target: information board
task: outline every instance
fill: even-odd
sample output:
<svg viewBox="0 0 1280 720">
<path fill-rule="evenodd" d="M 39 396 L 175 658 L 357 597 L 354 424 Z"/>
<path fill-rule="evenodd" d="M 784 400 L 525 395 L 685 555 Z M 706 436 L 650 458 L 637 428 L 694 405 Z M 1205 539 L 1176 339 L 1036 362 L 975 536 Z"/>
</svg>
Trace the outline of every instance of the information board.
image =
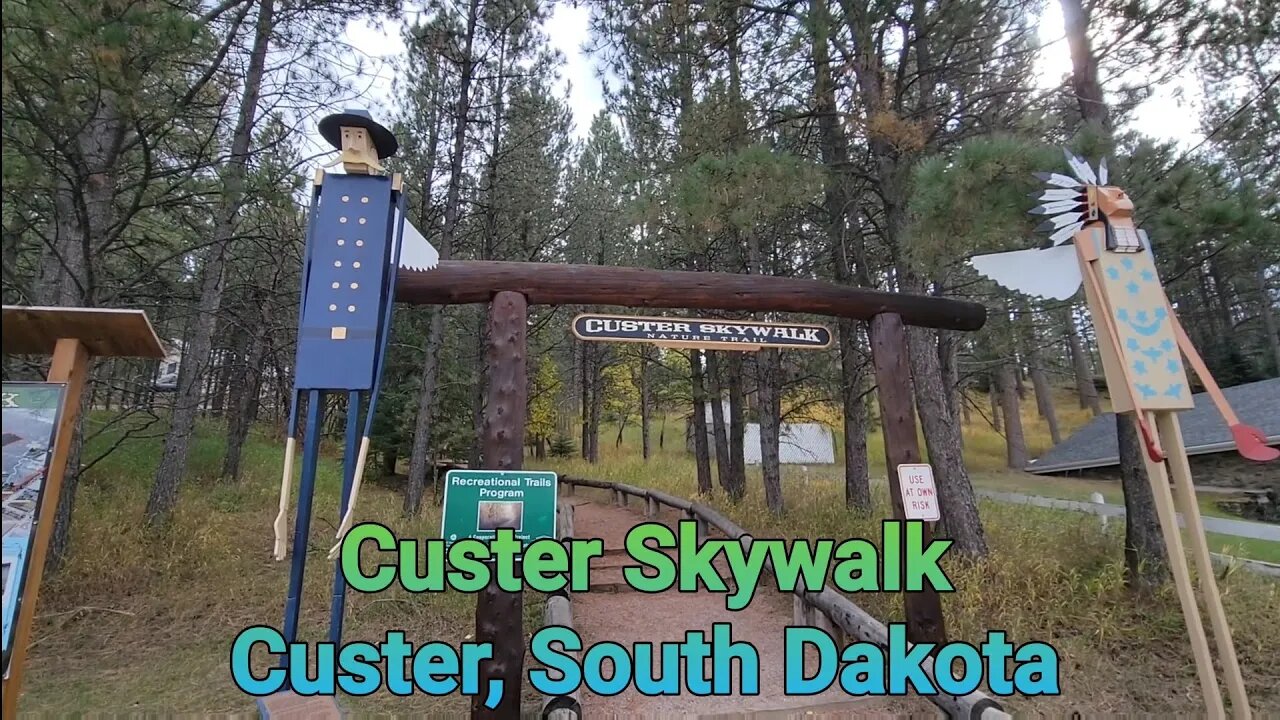
<svg viewBox="0 0 1280 720">
<path fill-rule="evenodd" d="M 932 468 L 927 464 L 902 464 L 897 467 L 900 488 L 906 519 L 935 522 L 940 519 L 940 510 Z"/>
<path fill-rule="evenodd" d="M 16 620 L 23 596 L 32 544 L 40 511 L 45 479 L 54 445 L 65 388 L 65 383 L 21 382 L 3 382 L 3 407 L 3 490 L 3 548 L 0 578 L 3 583 L 3 672 L 8 673 Z"/>
<path fill-rule="evenodd" d="M 558 477 L 556 473 L 543 471 L 451 470 L 446 472 L 442 518 L 442 537 L 448 545 L 461 538 L 493 538 L 499 528 L 513 528 L 516 538 L 526 544 L 538 538 L 556 538 L 556 512 L 558 492 Z"/>
</svg>

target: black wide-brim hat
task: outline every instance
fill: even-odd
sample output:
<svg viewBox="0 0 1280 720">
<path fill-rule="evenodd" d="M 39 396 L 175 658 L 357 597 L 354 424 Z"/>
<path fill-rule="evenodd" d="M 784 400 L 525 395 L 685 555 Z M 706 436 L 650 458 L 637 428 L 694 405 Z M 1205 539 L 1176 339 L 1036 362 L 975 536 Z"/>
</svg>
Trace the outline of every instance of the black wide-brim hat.
<svg viewBox="0 0 1280 720">
<path fill-rule="evenodd" d="M 319 121 L 319 131 L 322 137 L 337 149 L 341 150 L 341 127 L 357 127 L 366 129 L 370 134 L 379 159 L 395 156 L 399 143 L 391 131 L 376 122 L 366 110 L 348 108 L 345 112 L 328 115 Z"/>
</svg>

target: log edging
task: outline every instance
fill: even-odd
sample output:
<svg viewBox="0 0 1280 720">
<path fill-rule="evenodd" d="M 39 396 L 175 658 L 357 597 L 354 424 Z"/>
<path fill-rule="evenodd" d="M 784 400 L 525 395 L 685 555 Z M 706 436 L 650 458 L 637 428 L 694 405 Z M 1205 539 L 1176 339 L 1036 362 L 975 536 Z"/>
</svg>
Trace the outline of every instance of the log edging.
<svg viewBox="0 0 1280 720">
<path fill-rule="evenodd" d="M 819 593 L 796 588 L 796 621 L 806 617 L 810 624 L 831 628 L 850 639 L 872 643 L 884 647 L 888 642 L 888 630 L 884 624 L 843 595 L 825 585 Z M 571 487 L 578 486 L 609 490 L 616 506 L 625 506 L 627 496 L 633 496 L 645 501 L 646 516 L 656 511 L 656 505 L 663 505 L 680 511 L 682 515 L 698 521 L 700 538 L 705 537 L 708 525 L 729 538 L 739 540 L 748 550 L 753 539 L 748 532 L 711 507 L 662 492 L 620 483 L 561 475 L 558 481 Z M 1011 718 L 997 699 L 977 690 L 961 697 L 942 693 L 921 696 L 932 703 L 954 720 L 1001 720 Z M 927 676 L 933 681 L 935 674 L 933 658 L 929 656 L 922 665 Z M 773 575 L 772 564 L 767 558 L 763 567 Z M 569 521 L 572 528 L 572 506 L 569 506 Z"/>
</svg>

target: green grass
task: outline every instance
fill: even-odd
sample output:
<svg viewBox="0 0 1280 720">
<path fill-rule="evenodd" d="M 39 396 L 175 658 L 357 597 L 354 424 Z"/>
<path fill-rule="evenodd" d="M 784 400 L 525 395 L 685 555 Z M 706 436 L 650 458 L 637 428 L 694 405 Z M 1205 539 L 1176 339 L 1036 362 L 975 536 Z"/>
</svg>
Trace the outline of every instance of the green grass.
<svg viewBox="0 0 1280 720">
<path fill-rule="evenodd" d="M 1094 515 L 982 500 L 980 506 L 991 557 L 976 562 L 950 557 L 944 565 L 958 591 L 943 596 L 948 637 L 978 644 L 989 629 L 1005 630 L 1014 644 L 1048 641 L 1060 652 L 1064 695 L 1057 698 L 1013 698 L 1009 704 L 1015 712 L 1059 716 L 1078 711 L 1087 716 L 1140 712 L 1166 716 L 1202 713 L 1196 693 L 1196 671 L 1177 599 L 1170 586 L 1153 594 L 1133 594 L 1123 583 L 1123 523 L 1112 522 L 1104 529 Z M 758 538 L 880 538 L 879 521 L 890 514 L 887 484 L 873 485 L 875 511 L 863 517 L 844 509 L 842 484 L 815 479 L 815 467 L 807 475 L 794 466 L 784 467 L 785 512 L 775 517 L 764 506 L 758 473 L 750 473 L 748 497 L 735 504 L 717 491 L 703 498 Z M 1280 714 L 1280 683 L 1277 679 L 1276 648 L 1280 646 L 1280 584 L 1269 578 L 1238 570 L 1218 580 L 1255 711 Z M 697 496 L 691 458 L 666 447 L 645 463 L 626 450 L 608 447 L 597 466 L 574 459 L 535 464 L 565 474 L 612 480 L 661 489 L 687 498 Z M 884 622 L 903 619 L 901 595 L 862 594 L 851 598 Z M 1241 543 L 1210 537 L 1211 546 L 1250 550 Z"/>
<path fill-rule="evenodd" d="M 1265 540 L 1241 537 L 1210 532 L 1205 532 L 1209 551 L 1240 558 L 1258 560 L 1280 565 L 1280 543 Z"/>
<path fill-rule="evenodd" d="M 279 626 L 289 566 L 270 559 L 282 447 L 280 439 L 256 432 L 246 447 L 242 482 L 227 485 L 216 480 L 223 450 L 220 425 L 201 423 L 173 524 L 162 532 L 146 532 L 140 523 L 161 447 L 158 436 L 128 441 L 85 476 L 79 490 L 69 564 L 43 585 L 22 710 L 62 716 L 93 711 L 138 714 L 253 712 L 253 703 L 233 686 L 225 665 L 232 640 L 241 629 L 257 623 Z M 1103 529 L 1093 516 L 983 501 L 980 506 L 992 555 L 978 564 L 951 560 L 947 569 L 960 591 L 944 597 L 949 636 L 974 641 L 989 629 L 1006 629 L 1014 641 L 1047 640 L 1063 653 L 1063 698 L 1016 701 L 1015 708 L 1058 715 L 1078 709 L 1086 715 L 1117 712 L 1196 713 L 1194 672 L 1176 599 L 1168 590 L 1137 599 L 1122 586 L 1122 522 Z M 888 514 L 887 487 L 875 486 L 876 513 L 864 518 L 844 510 L 839 465 L 784 468 L 785 515 L 774 517 L 762 507 L 758 468 L 750 471 L 748 498 L 735 505 L 716 494 L 707 499 L 760 537 L 878 537 L 878 519 Z M 1276 648 L 1280 646 L 1280 585 L 1250 573 L 1234 572 L 1220 582 L 1255 709 L 1280 713 Z M 410 595 L 397 588 L 377 595 L 349 594 L 345 640 L 379 640 L 387 629 L 404 629 L 412 642 L 439 640 L 457 644 L 473 631 L 474 598 L 457 593 Z M 612 431 L 601 434 L 603 461 L 594 466 L 578 461 L 531 463 L 571 473 L 662 488 L 687 497 L 695 494 L 692 458 L 683 449 L 683 425 L 673 416 L 667 420 L 665 446 L 659 449 L 655 422 L 653 460 L 640 461 L 638 428 L 631 424 L 616 448 Z M 337 522 L 338 466 L 327 446 L 319 475 L 301 624 L 303 640 L 321 640 L 327 628 L 332 566 L 325 558 Z M 979 486 L 1076 498 L 1095 484 L 1003 472 L 1004 443 L 975 417 L 965 431 L 967 453 Z M 429 506 L 413 521 L 402 518 L 399 488 L 374 481 L 362 491 L 360 518 L 381 521 L 402 536 L 437 536 L 439 511 Z M 378 695 L 342 700 L 360 714 L 465 713 L 466 698 Z M 854 599 L 886 622 L 903 617 L 900 596 L 867 594 Z M 1229 553 L 1275 560 L 1275 546 L 1212 536 L 1209 542 Z M 869 441 L 874 474 L 883 476 L 882 441 L 877 433 Z M 537 624 L 538 594 L 526 594 L 526 631 Z M 1048 443 L 1030 422 L 1031 443 Z M 1114 484 L 1103 494 L 1116 499 Z"/>
<path fill-rule="evenodd" d="M 78 494 L 69 564 L 43 586 L 21 709 L 58 716 L 90 711 L 170 713 L 254 713 L 253 701 L 234 686 L 226 666 L 232 641 L 239 631 L 254 624 L 281 625 L 290 561 L 277 562 L 271 557 L 282 453 L 280 441 L 256 433 L 245 448 L 243 481 L 225 485 L 214 478 L 222 463 L 221 427 L 201 425 L 174 521 L 164 532 L 146 533 L 141 522 L 161 443 L 157 440 L 128 442 L 85 476 Z M 410 595 L 397 587 L 375 595 L 348 592 L 344 640 L 380 641 L 387 629 L 403 629 L 412 643 L 442 640 L 456 645 L 473 630 L 474 597 L 454 592 Z M 315 641 L 327 636 L 333 564 L 325 558 L 336 532 L 340 465 L 326 456 L 319 470 L 300 626 L 301 639 Z M 359 517 L 388 524 L 399 536 L 438 537 L 439 513 L 433 506 L 412 522 L 402 517 L 398 490 L 374 483 L 362 490 Z M 344 704 L 360 713 L 464 713 L 469 701 L 461 696 L 400 698 L 382 691 L 366 698 L 344 698 Z M 530 594 L 527 628 L 541 615 L 538 595 Z"/>
</svg>

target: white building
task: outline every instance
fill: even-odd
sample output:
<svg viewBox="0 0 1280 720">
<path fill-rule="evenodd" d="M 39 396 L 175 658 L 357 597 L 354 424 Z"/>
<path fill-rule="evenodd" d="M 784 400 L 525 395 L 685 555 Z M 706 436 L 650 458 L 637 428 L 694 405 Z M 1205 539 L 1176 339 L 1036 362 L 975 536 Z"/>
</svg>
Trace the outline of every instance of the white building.
<svg viewBox="0 0 1280 720">
<path fill-rule="evenodd" d="M 830 428 L 820 423 L 782 423 L 779 432 L 779 456 L 781 464 L 815 465 L 836 463 L 834 435 Z M 760 428 L 759 423 L 746 423 L 744 435 L 744 458 L 747 465 L 761 465 Z M 714 457 L 715 449 L 712 405 L 708 403 L 705 407 L 708 446 Z M 721 401 L 721 410 L 726 428 L 729 424 L 729 401 Z M 692 422 L 688 424 L 687 447 L 691 453 L 693 449 Z"/>
</svg>

